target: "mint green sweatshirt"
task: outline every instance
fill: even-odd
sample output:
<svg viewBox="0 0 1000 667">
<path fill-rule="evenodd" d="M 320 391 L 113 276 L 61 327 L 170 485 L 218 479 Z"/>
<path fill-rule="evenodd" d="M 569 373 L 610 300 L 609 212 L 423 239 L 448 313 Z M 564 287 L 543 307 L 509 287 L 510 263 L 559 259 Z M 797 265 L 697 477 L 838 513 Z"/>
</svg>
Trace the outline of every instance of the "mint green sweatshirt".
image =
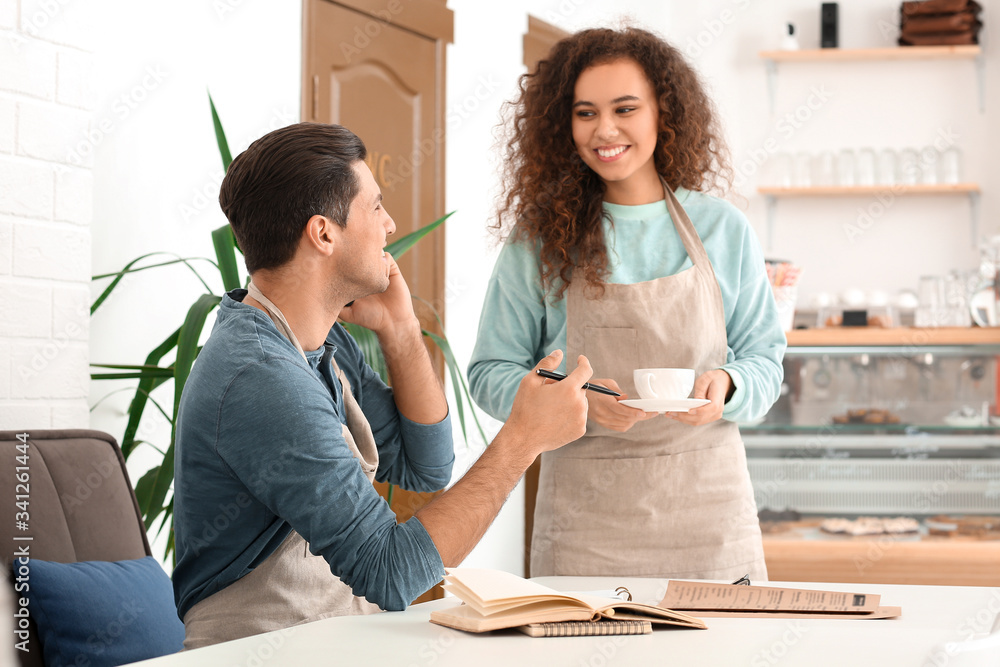
<svg viewBox="0 0 1000 667">
<path fill-rule="evenodd" d="M 678 188 L 676 196 L 691 219 L 710 259 L 721 289 L 728 343 L 726 369 L 735 383 L 735 392 L 724 408 L 723 419 L 744 423 L 762 417 L 778 397 L 783 376 L 782 363 L 786 342 L 767 277 L 761 247 L 746 217 L 729 202 L 700 193 Z M 507 242 L 498 257 L 484 301 L 477 341 L 468 370 L 472 396 L 487 413 L 503 421 L 509 416 L 520 379 L 546 354 L 566 346 L 566 300 L 545 298 L 540 280 L 538 247 L 519 242 Z M 665 199 L 651 204 L 628 206 L 605 203 L 603 208 L 614 219 L 603 223 L 609 251 L 610 283 L 629 284 L 670 276 L 693 266 L 668 212 Z"/>
</svg>

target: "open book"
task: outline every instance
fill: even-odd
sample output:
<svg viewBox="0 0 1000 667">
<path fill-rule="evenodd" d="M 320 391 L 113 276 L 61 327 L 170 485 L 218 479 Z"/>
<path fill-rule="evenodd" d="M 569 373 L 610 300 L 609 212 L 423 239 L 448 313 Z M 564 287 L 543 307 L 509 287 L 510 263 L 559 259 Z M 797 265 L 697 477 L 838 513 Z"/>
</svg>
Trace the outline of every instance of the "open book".
<svg viewBox="0 0 1000 667">
<path fill-rule="evenodd" d="M 430 622 L 466 631 L 480 632 L 517 627 L 529 624 L 571 621 L 630 620 L 648 621 L 655 625 L 661 624 L 692 628 L 706 628 L 705 623 L 698 618 L 657 606 L 580 594 L 571 595 L 559 592 L 537 583 L 506 572 L 486 569 L 447 568 L 444 588 L 466 604 L 431 612 Z"/>
</svg>

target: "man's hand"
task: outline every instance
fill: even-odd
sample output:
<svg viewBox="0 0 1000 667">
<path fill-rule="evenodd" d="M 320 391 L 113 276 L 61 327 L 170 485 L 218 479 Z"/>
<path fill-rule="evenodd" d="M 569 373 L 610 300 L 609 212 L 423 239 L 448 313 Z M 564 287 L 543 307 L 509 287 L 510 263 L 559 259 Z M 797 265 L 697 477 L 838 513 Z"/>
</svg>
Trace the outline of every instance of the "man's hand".
<svg viewBox="0 0 1000 667">
<path fill-rule="evenodd" d="M 726 371 L 719 369 L 708 371 L 696 379 L 691 398 L 708 398 L 711 402 L 698 408 L 691 409 L 686 413 L 665 413 L 665 417 L 694 426 L 706 424 L 721 418 L 725 402 L 733 386 L 732 379 Z"/>
<path fill-rule="evenodd" d="M 594 379 L 593 383 L 607 387 L 621 394 L 620 398 L 606 395 L 595 392 L 586 392 L 587 399 L 589 404 L 588 417 L 590 421 L 612 430 L 620 432 L 628 431 L 635 423 L 659 416 L 654 412 L 646 412 L 642 410 L 623 405 L 619 402 L 628 398 L 613 379 Z"/>
<path fill-rule="evenodd" d="M 393 333 L 394 329 L 401 325 L 408 327 L 418 324 L 413 309 L 411 294 L 395 260 L 389 253 L 385 253 L 388 267 L 389 287 L 383 292 L 374 294 L 355 301 L 352 306 L 342 308 L 339 317 L 343 321 L 363 326 L 375 332 L 380 338 L 384 335 Z"/>
<path fill-rule="evenodd" d="M 532 370 L 520 383 L 511 414 L 504 426 L 474 465 L 453 487 L 415 513 L 434 543 L 446 567 L 457 567 L 476 545 L 525 471 L 540 453 L 555 449 L 582 436 L 586 432 L 587 400 L 583 386 L 590 378 L 593 371 L 586 357 L 580 355 L 577 368 L 562 381 L 546 380 Z M 535 368 L 556 369 L 562 358 L 562 351 L 556 350 L 539 362 Z"/>
<path fill-rule="evenodd" d="M 559 365 L 563 354 L 561 350 L 555 350 L 537 364 L 535 368 L 522 379 L 515 397 L 511 414 L 502 430 L 509 432 L 512 440 L 528 448 L 530 461 L 540 453 L 558 448 L 585 435 L 588 409 L 586 391 L 581 387 L 591 378 L 593 371 L 586 356 L 578 356 L 578 367 L 562 381 L 545 380 L 534 371 L 540 368 L 555 370 Z"/>
</svg>

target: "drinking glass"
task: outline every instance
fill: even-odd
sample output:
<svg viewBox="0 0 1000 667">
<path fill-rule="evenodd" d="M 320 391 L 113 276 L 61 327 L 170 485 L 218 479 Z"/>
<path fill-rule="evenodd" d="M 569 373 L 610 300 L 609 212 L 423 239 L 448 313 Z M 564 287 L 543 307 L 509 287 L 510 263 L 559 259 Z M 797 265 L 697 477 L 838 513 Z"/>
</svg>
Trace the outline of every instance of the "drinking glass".
<svg viewBox="0 0 1000 667">
<path fill-rule="evenodd" d="M 971 315 L 968 300 L 970 291 L 968 287 L 966 277 L 960 272 L 955 271 L 948 275 L 944 282 L 945 299 L 948 313 L 947 322 L 948 326 L 967 327 L 971 326 Z"/>
<path fill-rule="evenodd" d="M 874 150 L 870 148 L 864 148 L 858 151 L 856 170 L 857 184 L 861 186 L 873 186 L 876 182 L 876 155 Z"/>
<path fill-rule="evenodd" d="M 937 150 L 932 146 L 927 146 L 920 151 L 919 156 L 919 161 L 921 176 L 920 181 L 922 184 L 933 185 L 938 183 L 938 176 L 937 172 L 939 155 Z"/>
<path fill-rule="evenodd" d="M 834 154 L 830 151 L 823 151 L 816 156 L 813 161 L 813 185 L 820 186 L 830 186 L 835 184 L 835 163 Z"/>
<path fill-rule="evenodd" d="M 961 182 L 961 152 L 957 147 L 951 146 L 943 152 L 940 158 L 940 170 L 941 180 L 943 183 L 956 184 Z"/>
<path fill-rule="evenodd" d="M 812 185 L 810 171 L 810 155 L 806 152 L 800 152 L 795 155 L 794 162 L 794 182 L 796 187 L 809 187 Z"/>
<path fill-rule="evenodd" d="M 899 170 L 899 182 L 905 185 L 915 185 L 920 182 L 921 174 L 921 170 L 918 153 L 915 149 L 907 148 L 900 151 L 900 157 L 898 166 Z"/>
<path fill-rule="evenodd" d="M 896 153 L 891 149 L 887 148 L 881 150 L 878 155 L 877 174 L 878 185 L 894 185 L 897 181 L 897 158 Z"/>
<path fill-rule="evenodd" d="M 855 185 L 855 158 L 854 151 L 850 149 L 842 149 L 837 156 L 837 184 L 841 186 L 851 186 Z"/>
<path fill-rule="evenodd" d="M 918 292 L 919 305 L 915 313 L 915 326 L 920 327 L 935 327 L 946 326 L 949 320 L 949 311 L 946 299 L 945 282 L 944 278 L 940 276 L 921 276 L 919 281 Z"/>
</svg>

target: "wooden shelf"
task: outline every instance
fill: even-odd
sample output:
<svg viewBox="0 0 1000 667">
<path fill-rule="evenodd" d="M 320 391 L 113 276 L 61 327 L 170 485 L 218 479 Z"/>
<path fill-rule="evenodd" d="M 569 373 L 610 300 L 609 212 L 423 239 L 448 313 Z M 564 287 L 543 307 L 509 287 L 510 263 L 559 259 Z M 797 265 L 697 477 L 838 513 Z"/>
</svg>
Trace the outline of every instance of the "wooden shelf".
<svg viewBox="0 0 1000 667">
<path fill-rule="evenodd" d="M 1000 344 L 1000 328 L 929 328 L 899 327 L 893 328 L 843 327 L 794 330 L 786 333 L 789 346 L 927 346 Z"/>
<path fill-rule="evenodd" d="M 909 541 L 888 536 L 875 536 L 853 540 L 790 540 L 765 534 L 762 539 L 769 579 L 779 581 L 817 581 L 832 582 L 972 586 L 1000 586 L 1000 571 L 996 566 L 1000 553 L 1000 541 L 921 540 Z"/>
<path fill-rule="evenodd" d="M 909 185 L 841 186 L 781 187 L 762 186 L 758 188 L 758 192 L 763 195 L 777 197 L 847 197 L 872 196 L 881 194 L 902 195 L 967 194 L 980 193 L 980 186 L 975 183 L 957 183 L 959 184 Z"/>
<path fill-rule="evenodd" d="M 931 46 L 893 47 L 854 49 L 840 49 L 836 48 L 787 51 L 761 51 L 758 55 L 763 59 L 778 62 L 800 62 L 898 60 L 941 59 L 958 59 L 973 60 L 981 54 L 981 47 L 977 45 L 965 45 L 963 46 Z"/>
</svg>

